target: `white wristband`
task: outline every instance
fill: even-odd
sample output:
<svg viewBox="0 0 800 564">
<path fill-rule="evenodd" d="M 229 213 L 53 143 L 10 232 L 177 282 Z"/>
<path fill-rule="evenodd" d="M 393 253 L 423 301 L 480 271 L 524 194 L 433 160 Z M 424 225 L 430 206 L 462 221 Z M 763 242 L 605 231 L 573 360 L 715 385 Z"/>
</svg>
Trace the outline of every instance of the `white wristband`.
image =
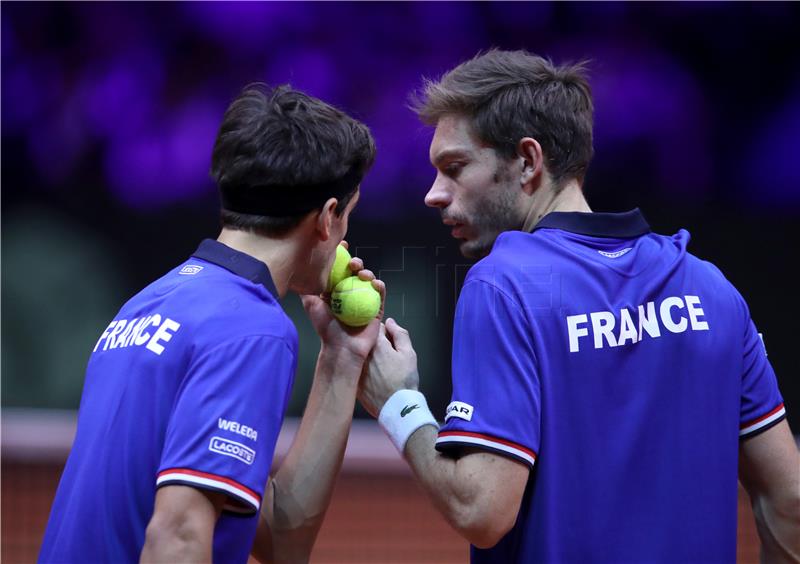
<svg viewBox="0 0 800 564">
<path fill-rule="evenodd" d="M 390 397 L 381 409 L 378 419 L 379 424 L 387 434 L 402 456 L 405 445 L 410 436 L 419 428 L 426 425 L 432 425 L 438 428 L 438 424 L 429 409 L 424 395 L 420 391 L 404 389 L 396 392 Z"/>
</svg>

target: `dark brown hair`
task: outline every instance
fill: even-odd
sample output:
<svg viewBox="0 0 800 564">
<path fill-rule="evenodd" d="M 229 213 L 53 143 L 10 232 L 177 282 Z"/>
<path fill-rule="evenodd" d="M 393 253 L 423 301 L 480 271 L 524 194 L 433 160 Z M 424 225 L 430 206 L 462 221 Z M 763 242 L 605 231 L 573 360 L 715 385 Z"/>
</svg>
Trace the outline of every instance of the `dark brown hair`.
<svg viewBox="0 0 800 564">
<path fill-rule="evenodd" d="M 225 114 L 213 149 L 211 174 L 221 191 L 271 190 L 296 191 L 296 194 L 280 194 L 281 199 L 291 198 L 302 203 L 304 186 L 332 183 L 348 175 L 362 177 L 373 164 L 376 150 L 374 140 L 367 126 L 327 103 L 285 85 L 272 89 L 263 84 L 251 84 L 232 102 Z M 300 214 L 253 215 L 223 208 L 221 212 L 222 225 L 229 228 L 252 231 L 267 236 L 281 236 L 294 228 L 311 209 Z M 349 192 L 339 196 L 336 213 L 341 214 L 356 191 L 357 183 Z M 268 200 L 270 195 L 261 195 Z"/>
<path fill-rule="evenodd" d="M 491 146 L 502 156 L 509 159 L 515 157 L 518 142 L 525 137 L 532 137 L 541 144 L 548 170 L 557 185 L 572 177 L 583 181 L 593 154 L 592 142 L 593 108 L 591 90 L 586 77 L 586 63 L 556 67 L 551 61 L 524 51 L 506 51 L 494 49 L 461 64 L 445 74 L 439 81 L 426 80 L 421 95 L 412 101 L 412 107 L 426 125 L 435 125 L 442 116 L 449 114 L 462 115 L 471 119 L 473 131 L 481 141 Z"/>
</svg>

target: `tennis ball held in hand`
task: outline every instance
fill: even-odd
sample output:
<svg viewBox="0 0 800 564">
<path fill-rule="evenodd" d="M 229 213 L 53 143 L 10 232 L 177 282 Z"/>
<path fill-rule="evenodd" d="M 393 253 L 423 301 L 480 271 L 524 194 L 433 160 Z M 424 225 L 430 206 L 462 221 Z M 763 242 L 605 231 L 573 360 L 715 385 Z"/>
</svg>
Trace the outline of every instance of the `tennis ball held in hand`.
<svg viewBox="0 0 800 564">
<path fill-rule="evenodd" d="M 326 290 L 328 292 L 332 292 L 336 285 L 343 280 L 353 275 L 353 274 L 349 267 L 349 263 L 352 257 L 351 256 L 346 248 L 340 244 L 337 246 L 335 260 L 329 275 L 328 284 Z"/>
<path fill-rule="evenodd" d="M 373 288 L 371 281 L 364 281 L 355 276 L 350 276 L 337 284 L 331 295 L 331 309 L 335 317 L 347 326 L 360 327 L 367 325 L 378 313 L 381 303 L 380 293 Z"/>
</svg>

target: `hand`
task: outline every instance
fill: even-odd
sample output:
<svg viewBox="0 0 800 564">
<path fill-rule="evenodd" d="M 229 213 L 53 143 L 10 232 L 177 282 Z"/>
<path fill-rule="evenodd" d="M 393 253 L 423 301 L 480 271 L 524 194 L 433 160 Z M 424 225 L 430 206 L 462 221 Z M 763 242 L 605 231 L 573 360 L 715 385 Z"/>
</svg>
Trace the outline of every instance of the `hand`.
<svg viewBox="0 0 800 564">
<path fill-rule="evenodd" d="M 386 290 L 384 283 L 376 278 L 373 272 L 364 268 L 363 260 L 354 256 L 349 263 L 350 270 L 362 280 L 371 280 L 373 287 L 381 294 L 381 305 L 377 317 L 364 327 L 348 327 L 337 320 L 333 315 L 329 307 L 330 295 L 324 294 L 320 296 L 308 295 L 300 296 L 306 312 L 321 340 L 323 349 L 336 353 L 349 353 L 365 360 L 375 345 L 383 316 Z M 347 248 L 346 240 L 341 242 Z"/>
<path fill-rule="evenodd" d="M 375 347 L 364 370 L 359 388 L 358 398 L 362 405 L 373 417 L 377 418 L 385 402 L 399 389 L 419 389 L 419 378 L 417 366 L 417 355 L 413 348 L 408 331 L 391 318 L 379 326 L 380 330 Z"/>
</svg>

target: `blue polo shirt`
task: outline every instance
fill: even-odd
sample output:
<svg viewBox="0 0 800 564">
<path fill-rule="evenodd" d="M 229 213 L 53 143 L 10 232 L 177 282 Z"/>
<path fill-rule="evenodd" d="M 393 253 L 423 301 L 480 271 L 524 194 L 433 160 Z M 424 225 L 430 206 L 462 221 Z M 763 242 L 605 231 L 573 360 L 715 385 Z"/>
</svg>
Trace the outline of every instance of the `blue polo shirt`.
<svg viewBox="0 0 800 564">
<path fill-rule="evenodd" d="M 682 230 L 672 237 L 653 234 L 638 210 L 620 214 L 556 212 L 545 216 L 532 233 L 506 232 L 499 236 L 490 255 L 470 269 L 457 305 L 453 351 L 453 397 L 436 444 L 441 452 L 475 447 L 510 457 L 529 467 L 530 476 L 515 526 L 494 548 L 472 550 L 472 562 L 668 562 L 736 562 L 738 443 L 778 423 L 786 415 L 776 379 L 744 300 L 716 267 L 687 253 L 688 233 Z"/>
<path fill-rule="evenodd" d="M 246 562 L 254 537 L 262 498 L 293 379 L 297 355 L 297 331 L 280 306 L 277 292 L 265 263 L 212 240 L 205 240 L 190 259 L 141 291 L 126 303 L 100 336 L 89 360 L 79 414 L 76 438 L 58 488 L 39 557 L 40 562 L 133 562 L 139 559 L 157 488 L 176 484 L 224 493 L 228 498 L 214 532 L 214 562 Z"/>
</svg>

